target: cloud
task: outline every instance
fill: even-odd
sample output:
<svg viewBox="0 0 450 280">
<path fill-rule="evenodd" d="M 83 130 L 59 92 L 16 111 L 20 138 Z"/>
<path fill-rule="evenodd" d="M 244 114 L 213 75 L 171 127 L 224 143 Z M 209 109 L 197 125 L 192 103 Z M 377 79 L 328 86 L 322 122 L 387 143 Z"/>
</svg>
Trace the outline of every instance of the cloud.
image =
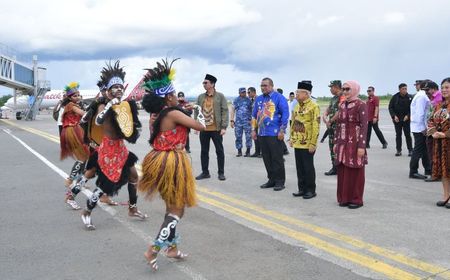
<svg viewBox="0 0 450 280">
<path fill-rule="evenodd" d="M 406 19 L 406 18 L 405 14 L 398 12 L 393 12 L 385 14 L 384 19 L 387 24 L 397 24 L 404 23 Z"/>
<path fill-rule="evenodd" d="M 138 79 L 142 68 L 153 64 L 156 58 L 164 57 L 168 54 L 182 59 L 177 65 L 178 71 L 177 88 L 193 96 L 202 91 L 201 82 L 205 73 L 213 73 L 219 78 L 218 89 L 229 95 L 234 94 L 240 86 L 257 86 L 263 76 L 272 77 L 277 85 L 288 91 L 295 89 L 297 81 L 304 79 L 312 80 L 314 85 L 313 96 L 328 95 L 328 81 L 335 79 L 355 79 L 361 82 L 362 86 L 375 85 L 379 94 L 392 93 L 400 82 L 407 82 L 426 77 L 439 80 L 448 75 L 450 39 L 446 35 L 450 20 L 446 12 L 450 7 L 450 2 L 441 0 L 428 0 L 425 15 L 423 0 L 373 1 L 347 0 L 343 2 L 327 0 L 313 2 L 304 0 L 297 1 L 279 0 L 184 1 L 178 0 L 163 2 L 137 0 L 125 2 L 116 0 L 55 1 L 45 0 L 39 2 L 16 0 L 2 3 L 0 16 L 11 28 L 0 28 L 0 40 L 26 54 L 38 54 L 41 64 L 47 67 L 54 86 L 60 87 L 69 80 L 78 79 L 85 85 L 94 85 L 99 71 L 105 60 L 119 58 L 128 66 L 130 79 Z"/>
<path fill-rule="evenodd" d="M 211 63 L 203 58 L 195 57 L 190 59 L 182 59 L 173 64 L 176 71 L 176 78 L 174 83 L 177 91 L 184 91 L 187 96 L 197 96 L 204 91 L 202 84 L 205 74 L 209 73 L 218 77 L 217 90 L 222 92 L 228 96 L 232 96 L 236 95 L 239 87 L 257 86 L 262 76 L 258 73 L 254 73 L 237 69 L 234 65 L 228 64 L 219 64 Z M 47 79 L 58 82 L 52 84 L 52 89 L 62 89 L 66 83 L 73 81 L 79 81 L 81 89 L 95 89 L 97 81 L 99 77 L 101 68 L 105 65 L 105 60 L 76 61 L 64 60 L 46 62 L 45 65 L 48 70 L 47 75 Z M 121 65 L 125 67 L 126 75 L 125 83 L 129 83 L 129 89 L 132 89 L 140 80 L 145 72 L 144 68 L 154 67 L 161 58 L 135 57 L 130 57 L 121 60 Z"/>
<path fill-rule="evenodd" d="M 105 50 L 122 49 L 141 49 L 173 43 L 180 44 L 198 41 L 219 30 L 247 24 L 260 20 L 259 14 L 248 10 L 237 0 L 216 0 L 213 4 L 209 1 L 204 0 L 182 1 L 184 0 L 157 1 L 135 0 L 127 2 L 119 0 L 97 0 L 71 1 L 67 2 L 51 0 L 33 1 L 18 0 L 4 2 L 0 11 L 0 18 L 14 28 L 0 28 L 0 38 L 5 38 L 19 50 L 28 52 L 32 51 L 49 52 L 63 55 L 92 54 Z"/>
</svg>

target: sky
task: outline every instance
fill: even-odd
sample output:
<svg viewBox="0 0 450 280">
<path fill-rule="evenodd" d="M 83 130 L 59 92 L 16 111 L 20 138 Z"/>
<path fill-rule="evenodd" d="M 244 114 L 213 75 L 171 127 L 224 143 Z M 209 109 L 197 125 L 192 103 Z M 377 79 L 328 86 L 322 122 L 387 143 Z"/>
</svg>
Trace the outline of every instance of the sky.
<svg viewBox="0 0 450 280">
<path fill-rule="evenodd" d="M 154 67 L 156 61 L 166 57 L 181 58 L 174 66 L 177 71 L 175 86 L 178 91 L 183 91 L 189 96 L 196 96 L 204 91 L 201 84 L 206 72 L 218 77 L 216 89 L 228 96 L 238 95 L 238 88 L 253 86 L 258 89 L 262 78 L 271 76 L 276 86 L 287 92 L 294 91 L 299 80 L 312 80 L 314 97 L 330 95 L 328 85 L 330 80 L 357 80 L 364 91 L 369 86 L 374 86 L 379 95 L 397 93 L 398 83 L 406 82 L 412 92 L 415 79 L 431 79 L 439 83 L 450 74 L 450 38 L 448 30 L 450 23 L 450 0 L 381 0 L 377 1 L 361 0 L 272 1 L 264 0 L 177 0 L 165 1 L 143 0 L 84 0 L 62 1 L 0 0 L 0 17 L 3 23 L 0 27 L 0 43 L 13 49 L 19 61 L 31 65 L 32 55 L 38 55 L 39 66 L 47 68 L 47 79 L 51 81 L 52 89 L 61 89 L 70 81 L 78 81 L 83 89 L 94 89 L 101 69 L 106 61 L 119 59 L 127 72 L 126 80 L 132 89 L 145 72 L 144 68 Z M 0 86 L 0 94 L 9 90 Z"/>
</svg>

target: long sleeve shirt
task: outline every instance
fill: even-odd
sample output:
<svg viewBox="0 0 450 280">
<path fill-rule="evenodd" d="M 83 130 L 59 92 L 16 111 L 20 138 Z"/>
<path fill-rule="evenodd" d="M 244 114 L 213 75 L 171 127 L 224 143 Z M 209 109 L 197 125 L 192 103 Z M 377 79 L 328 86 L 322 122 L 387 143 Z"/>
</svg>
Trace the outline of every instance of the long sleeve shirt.
<svg viewBox="0 0 450 280">
<path fill-rule="evenodd" d="M 258 136 L 277 136 L 280 131 L 286 132 L 289 115 L 289 110 L 287 100 L 279 93 L 274 91 L 266 95 L 261 95 L 256 98 L 255 105 L 253 109 L 252 116 L 252 129 L 258 129 Z"/>
<path fill-rule="evenodd" d="M 342 164 L 348 167 L 355 168 L 362 168 L 367 162 L 367 153 L 362 158 L 357 156 L 357 152 L 359 148 L 366 149 L 366 142 L 368 123 L 367 105 L 359 99 L 342 103 L 339 109 L 337 121 L 337 126 L 334 139 L 336 154 L 336 164 Z"/>
<path fill-rule="evenodd" d="M 405 116 L 411 117 L 410 116 L 411 95 L 407 94 L 403 96 L 398 92 L 391 99 L 389 103 L 389 112 L 391 116 L 392 119 L 394 119 L 396 115 L 400 120 L 403 120 Z"/>
<path fill-rule="evenodd" d="M 410 108 L 411 116 L 411 122 L 410 124 L 411 132 L 415 133 L 419 133 L 425 131 L 427 127 L 427 116 L 430 109 L 431 104 L 429 99 L 424 90 L 420 90 L 414 97 L 411 103 L 411 110 Z"/>
<path fill-rule="evenodd" d="M 301 149 L 307 149 L 316 147 L 319 134 L 320 116 L 320 110 L 318 105 L 309 98 L 306 101 L 298 103 L 295 107 L 293 111 L 291 120 L 290 136 L 290 140 L 294 148 Z"/>
</svg>

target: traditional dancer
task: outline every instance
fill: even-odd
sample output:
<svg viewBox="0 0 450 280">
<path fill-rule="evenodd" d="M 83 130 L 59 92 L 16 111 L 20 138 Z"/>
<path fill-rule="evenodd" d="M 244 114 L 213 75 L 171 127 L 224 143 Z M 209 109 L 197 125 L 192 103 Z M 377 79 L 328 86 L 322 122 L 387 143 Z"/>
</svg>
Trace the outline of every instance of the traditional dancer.
<svg viewBox="0 0 450 280">
<path fill-rule="evenodd" d="M 176 227 L 183 215 L 185 207 L 196 206 L 195 182 L 192 172 L 190 161 L 185 149 L 188 127 L 202 132 L 205 128 L 204 118 L 199 109 L 197 116 L 198 122 L 186 115 L 183 110 L 177 107 L 177 96 L 172 81 L 175 72 L 171 67 L 174 61 L 169 64 L 167 60 L 162 60 L 163 64 L 157 63 L 157 67 L 148 70 L 144 78 L 145 82 L 143 86 L 148 93 L 143 100 L 143 107 L 149 113 L 158 115 L 151 126 L 152 131 L 149 143 L 153 146 L 153 150 L 146 155 L 142 165 L 143 175 L 138 186 L 139 191 L 145 193 L 146 198 L 152 198 L 158 191 L 166 205 L 166 214 L 160 230 L 154 242 L 144 254 L 153 270 L 158 270 L 157 255 L 161 249 L 167 248 L 166 253 L 169 258 L 184 259 L 187 255 L 179 251 L 177 247 L 178 239 L 176 232 Z"/>
<path fill-rule="evenodd" d="M 136 185 L 138 180 L 138 174 L 134 166 L 137 161 L 137 156 L 128 151 L 124 143 L 124 139 L 131 143 L 135 143 L 140 134 L 138 130 L 141 126 L 137 116 L 137 107 L 134 101 L 120 101 L 123 94 L 125 73 L 117 61 L 113 67 L 110 63 L 102 71 L 102 77 L 105 81 L 107 91 L 106 96 L 107 101 L 106 104 L 99 104 L 97 110 L 97 114 L 94 119 L 95 125 L 103 127 L 103 137 L 100 145 L 90 158 L 87 165 L 87 170 L 81 179 L 75 185 L 72 189 L 72 194 L 78 194 L 86 183 L 88 179 L 93 178 L 96 172 L 98 177 L 96 181 L 97 187 L 87 201 L 87 209 L 83 210 L 82 219 L 87 229 L 95 229 L 91 219 L 91 212 L 95 207 L 99 199 L 104 193 L 110 196 L 116 195 L 122 186 L 128 182 L 128 187 L 130 196 L 129 207 L 129 216 L 135 216 L 142 219 L 148 217 L 137 209 Z"/>
<path fill-rule="evenodd" d="M 63 160 L 69 156 L 77 160 L 72 168 L 68 179 L 66 179 L 66 186 L 69 187 L 72 182 L 79 176 L 82 174 L 85 163 L 89 156 L 89 151 L 87 145 L 84 144 L 83 139 L 84 132 L 80 125 L 80 119 L 85 113 L 78 105 L 81 99 L 79 91 L 79 84 L 76 82 L 72 82 L 66 86 L 64 90 L 65 96 L 61 104 L 63 108 L 62 119 L 62 129 L 60 135 L 60 148 L 61 146 L 60 159 Z M 78 210 L 80 208 L 74 199 L 70 188 L 66 194 L 65 200 L 73 209 Z"/>
</svg>

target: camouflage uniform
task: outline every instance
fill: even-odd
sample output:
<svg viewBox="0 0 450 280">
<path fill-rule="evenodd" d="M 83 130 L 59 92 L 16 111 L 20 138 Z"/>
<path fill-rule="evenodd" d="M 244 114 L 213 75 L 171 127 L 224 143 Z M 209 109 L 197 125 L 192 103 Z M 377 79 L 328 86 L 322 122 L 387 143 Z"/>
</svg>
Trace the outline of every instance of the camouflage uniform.
<svg viewBox="0 0 450 280">
<path fill-rule="evenodd" d="M 334 145 L 334 136 L 336 128 L 336 121 L 335 121 L 330 125 L 328 138 L 329 140 L 329 144 L 330 154 L 331 160 L 334 166 L 335 154 L 333 151 Z M 333 96 L 328 107 L 328 115 L 330 121 L 337 113 L 338 113 L 340 96 Z"/>
<path fill-rule="evenodd" d="M 248 149 L 252 148 L 251 127 L 251 122 L 252 104 L 251 100 L 247 97 L 238 97 L 233 101 L 233 105 L 235 109 L 235 135 L 236 139 L 235 141 L 236 149 L 242 149 L 242 139 L 243 133 L 245 133 L 246 147 Z"/>
</svg>

